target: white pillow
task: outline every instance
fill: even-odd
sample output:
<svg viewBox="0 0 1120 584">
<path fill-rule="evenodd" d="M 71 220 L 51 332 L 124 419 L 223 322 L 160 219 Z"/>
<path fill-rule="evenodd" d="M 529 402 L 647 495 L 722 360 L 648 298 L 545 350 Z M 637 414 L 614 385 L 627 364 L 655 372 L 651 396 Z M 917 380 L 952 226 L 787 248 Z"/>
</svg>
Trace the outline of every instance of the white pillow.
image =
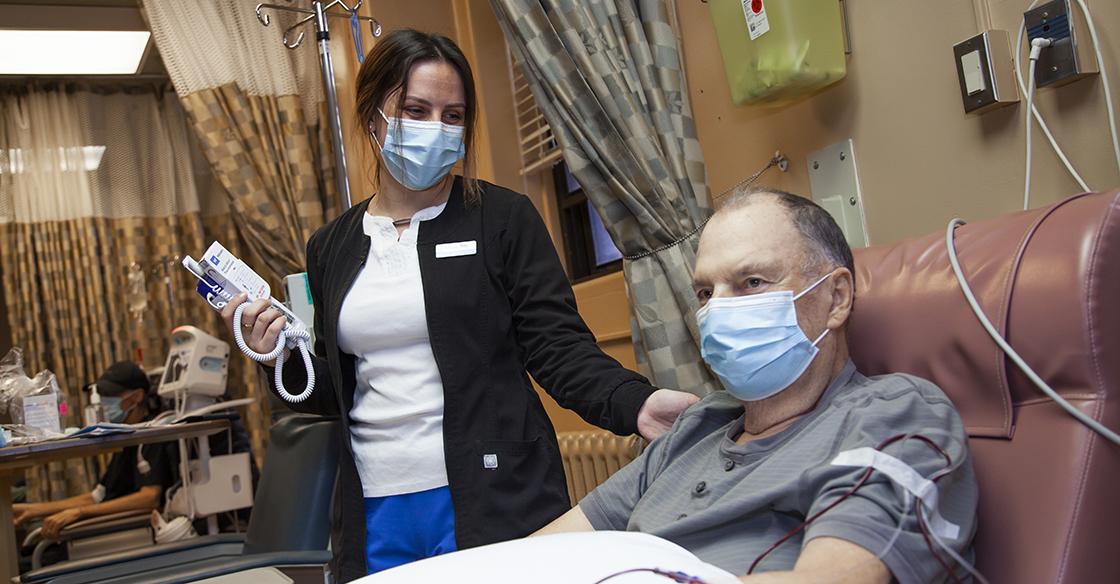
<svg viewBox="0 0 1120 584">
<path fill-rule="evenodd" d="M 445 582 L 500 584 L 592 584 L 614 573 L 636 568 L 657 568 L 668 571 L 680 571 L 699 578 L 707 584 L 737 584 L 740 580 L 721 569 L 703 562 L 682 547 L 652 535 L 634 532 L 599 531 L 595 532 L 566 533 L 516 540 L 470 549 L 423 560 L 365 577 L 356 582 L 363 584 L 409 584 Z M 672 579 L 648 572 L 638 572 L 612 578 L 605 584 L 672 584 Z"/>
</svg>

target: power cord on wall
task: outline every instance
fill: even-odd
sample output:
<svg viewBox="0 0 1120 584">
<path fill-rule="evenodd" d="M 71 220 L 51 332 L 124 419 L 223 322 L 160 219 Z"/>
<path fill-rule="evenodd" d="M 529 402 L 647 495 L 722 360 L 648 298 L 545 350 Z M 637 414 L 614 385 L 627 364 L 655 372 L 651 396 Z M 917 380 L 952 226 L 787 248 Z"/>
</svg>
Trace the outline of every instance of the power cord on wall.
<svg viewBox="0 0 1120 584">
<path fill-rule="evenodd" d="M 1031 50 L 1029 56 L 1029 68 L 1027 90 L 1027 105 L 1025 118 L 1026 128 L 1025 142 L 1026 146 L 1025 179 L 1023 209 L 1027 210 L 1030 206 L 1030 199 L 1032 172 L 1032 135 L 1031 112 L 1034 108 L 1033 102 L 1037 62 L 1043 48 L 1051 46 L 1052 42 L 1050 38 L 1036 38 L 1031 43 Z"/>
<path fill-rule="evenodd" d="M 1031 139 L 1030 117 L 1033 116 L 1060 160 L 1083 191 L 1092 190 L 1075 168 L 1056 140 L 1042 116 L 1033 102 L 1033 91 L 1034 87 L 1033 74 L 1034 65 L 1041 50 L 1050 44 L 1050 39 L 1035 39 L 1031 44 L 1031 67 L 1032 73 L 1029 88 L 1025 85 L 1019 59 L 1019 48 L 1023 42 L 1026 25 L 1024 21 L 1019 28 L 1015 48 L 1012 52 L 1016 77 L 1020 90 L 1029 97 L 1026 111 L 1027 121 L 1027 176 L 1024 197 L 1024 209 L 1029 208 L 1029 194 L 1031 159 L 1030 157 Z M 1100 72 L 1114 154 L 1118 170 L 1120 170 L 1120 137 L 1117 130 L 1116 117 L 1106 65 L 1103 58 L 1098 34 L 1089 9 L 1085 0 L 1075 0 L 1084 14 Z M 1033 0 L 1027 10 L 1032 9 L 1042 0 Z M 1041 47 L 1035 47 L 1035 41 L 1044 41 L 1045 45 Z"/>
</svg>

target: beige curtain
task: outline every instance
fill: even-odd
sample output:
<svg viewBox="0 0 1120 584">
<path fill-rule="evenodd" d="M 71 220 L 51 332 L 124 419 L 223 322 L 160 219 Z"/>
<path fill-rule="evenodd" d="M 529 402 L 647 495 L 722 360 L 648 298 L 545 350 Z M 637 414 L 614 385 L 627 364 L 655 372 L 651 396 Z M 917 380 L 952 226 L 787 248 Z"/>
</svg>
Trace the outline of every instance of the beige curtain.
<svg viewBox="0 0 1120 584">
<path fill-rule="evenodd" d="M 197 177 L 205 179 L 209 169 L 200 174 L 183 110 L 174 96 L 159 88 L 107 92 L 76 87 L 15 87 L 0 92 L 0 265 L 14 345 L 24 348 L 29 373 L 45 368 L 55 373 L 67 397 L 70 412 L 65 423 L 77 426 L 82 403 L 79 390 L 115 361 L 140 359 L 147 370 L 164 365 L 171 328 L 189 323 L 218 336 L 225 336 L 219 317 L 193 294 L 194 281 L 177 263 L 178 256 L 199 254 L 213 237 L 238 245 L 228 218 L 218 220 L 202 215 Z M 75 460 L 28 472 L 28 495 L 31 500 L 58 498 L 88 490 L 95 479 L 89 461 Z M 234 397 L 258 396 L 255 370 L 234 359 L 228 388 Z M 267 431 L 267 404 L 252 407 L 246 423 L 256 455 L 262 455 Z M 212 188 L 204 194 L 216 198 Z"/>
<path fill-rule="evenodd" d="M 330 180 L 322 180 L 324 167 L 331 154 L 320 142 L 319 114 L 321 90 L 313 41 L 293 51 L 282 47 L 280 34 L 289 23 L 279 14 L 268 29 L 258 24 L 252 5 L 235 0 L 204 2 L 172 2 L 145 0 L 144 5 L 156 42 L 212 170 L 227 194 L 230 209 L 237 218 L 235 227 L 252 256 L 247 259 L 275 283 L 286 274 L 304 271 L 304 250 L 307 239 L 327 219 L 328 202 L 336 199 Z"/>
</svg>

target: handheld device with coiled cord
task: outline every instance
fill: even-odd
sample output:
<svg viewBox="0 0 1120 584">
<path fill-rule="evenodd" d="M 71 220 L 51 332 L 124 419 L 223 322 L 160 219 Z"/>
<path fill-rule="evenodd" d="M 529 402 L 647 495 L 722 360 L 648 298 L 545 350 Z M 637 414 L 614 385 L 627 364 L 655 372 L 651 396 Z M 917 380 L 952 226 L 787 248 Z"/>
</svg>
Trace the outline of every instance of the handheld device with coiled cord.
<svg viewBox="0 0 1120 584">
<path fill-rule="evenodd" d="M 315 381 L 309 345 L 311 335 L 304 323 L 282 303 L 271 296 L 268 283 L 218 242 L 214 242 L 200 261 L 186 255 L 182 262 L 184 267 L 199 280 L 197 291 L 213 309 L 220 311 L 240 293 L 248 294 L 248 301 L 238 306 L 234 314 L 234 323 L 240 323 L 245 309 L 252 301 L 268 297 L 271 307 L 280 311 L 287 318 L 287 323 L 279 335 L 275 348 L 267 353 L 259 353 L 250 348 L 244 338 L 241 326 L 233 326 L 233 332 L 236 343 L 244 355 L 257 362 L 265 362 L 275 360 L 274 385 L 281 398 L 291 403 L 298 403 L 307 399 L 314 389 Z M 301 353 L 307 373 L 307 381 L 303 392 L 295 395 L 287 391 L 282 382 L 283 366 L 285 359 L 285 348 Z"/>
</svg>

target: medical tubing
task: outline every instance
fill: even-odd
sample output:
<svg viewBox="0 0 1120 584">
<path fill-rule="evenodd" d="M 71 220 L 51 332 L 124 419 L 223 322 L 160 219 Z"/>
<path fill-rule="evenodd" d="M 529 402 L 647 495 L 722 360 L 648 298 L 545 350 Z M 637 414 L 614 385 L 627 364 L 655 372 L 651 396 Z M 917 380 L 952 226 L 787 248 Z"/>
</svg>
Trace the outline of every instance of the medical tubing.
<svg viewBox="0 0 1120 584">
<path fill-rule="evenodd" d="M 936 544 L 949 555 L 981 584 L 989 584 L 989 582 L 979 571 L 949 546 L 937 535 L 936 530 L 929 530 L 929 535 Z M 917 510 L 919 521 L 924 521 L 922 517 L 922 507 L 919 503 Z"/>
<path fill-rule="evenodd" d="M 928 529 L 923 519 L 921 512 L 922 501 L 920 497 L 915 496 L 915 502 L 917 522 L 919 529 L 928 550 L 942 568 L 946 575 L 956 584 L 961 584 L 960 578 L 957 575 L 953 567 L 948 564 L 936 551 L 930 537 L 933 530 Z"/>
<path fill-rule="evenodd" d="M 1044 134 L 1047 138 L 1051 146 L 1068 171 L 1082 190 L 1087 192 L 1092 190 L 1073 166 L 1071 162 L 1057 142 L 1037 107 L 1032 104 L 1028 111 L 1033 114 Z M 1019 88 L 1025 95 L 1027 92 L 1020 66 L 1019 53 L 1019 48 L 1022 44 L 1025 30 L 1025 20 L 1019 28 L 1015 46 L 1012 52 L 1015 74 Z M 1028 10 L 1037 5 L 1040 0 L 1034 0 L 1028 8 Z"/>
<path fill-rule="evenodd" d="M 931 542 L 931 538 L 936 530 L 928 528 L 922 514 L 923 501 L 920 496 L 915 495 L 915 511 L 918 526 L 927 548 L 940 565 L 955 584 L 961 584 L 961 581 L 954 568 L 938 554 Z M 933 474 L 928 480 L 935 484 L 943 478 L 956 470 L 963 461 L 963 454 L 955 464 L 945 451 L 940 451 L 948 458 L 949 466 Z M 953 554 L 953 558 L 958 558 L 957 554 Z M 922 440 L 929 440 L 923 436 Z"/>
<path fill-rule="evenodd" d="M 764 551 L 752 562 L 747 571 L 746 575 L 751 575 L 763 559 L 795 535 L 806 529 L 811 523 L 858 492 L 867 482 L 876 470 L 873 466 L 868 466 L 861 477 L 851 489 L 824 508 L 806 519 L 795 528 L 780 538 Z M 953 464 L 953 460 L 946 451 L 930 439 L 922 435 L 914 433 L 895 435 L 883 441 L 874 450 L 882 451 L 895 442 L 904 441 L 915 438 L 924 442 L 946 459 L 948 466 L 946 474 L 956 468 Z M 884 550 L 876 555 L 876 559 L 881 560 L 893 546 L 901 529 L 902 517 L 900 517 L 898 529 Z M 908 502 L 908 498 L 903 499 Z"/>
<path fill-rule="evenodd" d="M 692 576 L 684 572 L 664 570 L 659 568 L 635 568 L 614 573 L 596 581 L 594 584 L 602 584 L 618 577 L 629 574 L 647 572 L 664 577 L 680 584 L 706 584 L 705 581 L 696 576 Z"/>
<path fill-rule="evenodd" d="M 950 263 L 959 284 L 971 308 L 984 328 L 996 343 L 1020 370 L 1042 391 L 1068 413 L 1082 423 L 1113 443 L 1120 445 L 1120 435 L 1104 426 L 1073 406 L 1048 385 L 1020 356 L 992 324 L 977 301 L 966 279 L 960 266 L 954 242 L 955 227 L 966 224 L 961 218 L 954 218 L 949 222 L 946 233 L 946 246 Z"/>
<path fill-rule="evenodd" d="M 1118 133 L 1115 113 L 1106 65 L 1105 65 L 1096 28 L 1085 0 L 1076 0 L 1083 12 L 1093 45 L 1104 92 L 1106 109 L 1114 153 L 1118 170 L 1120 170 L 1120 137 Z"/>
<path fill-rule="evenodd" d="M 314 371 L 309 349 L 310 333 L 304 328 L 296 323 L 289 323 L 279 334 L 275 348 L 267 354 L 258 353 L 252 350 L 244 340 L 241 325 L 243 313 L 250 303 L 241 303 L 235 310 L 233 318 L 233 333 L 237 344 L 242 353 L 254 361 L 261 362 L 275 360 L 274 383 L 276 389 L 281 398 L 290 403 L 299 403 L 305 401 L 311 394 L 315 385 Z M 282 381 L 285 346 L 293 350 L 298 348 L 302 355 L 305 366 L 307 382 L 304 391 L 297 395 L 293 395 L 287 391 Z"/>
</svg>

